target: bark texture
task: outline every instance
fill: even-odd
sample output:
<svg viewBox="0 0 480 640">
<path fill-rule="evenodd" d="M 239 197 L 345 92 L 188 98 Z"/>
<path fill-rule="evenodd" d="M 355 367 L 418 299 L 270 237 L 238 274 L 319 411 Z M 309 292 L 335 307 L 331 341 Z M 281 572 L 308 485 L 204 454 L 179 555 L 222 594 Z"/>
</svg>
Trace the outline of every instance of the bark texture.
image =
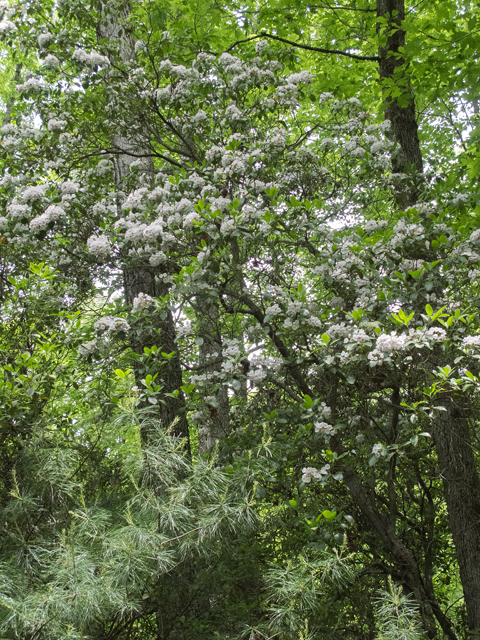
<svg viewBox="0 0 480 640">
<path fill-rule="evenodd" d="M 174 357 L 163 362 L 159 369 L 158 381 L 163 385 L 163 394 L 179 390 L 177 398 L 167 397 L 157 405 L 157 415 L 165 429 L 171 428 L 173 434 L 188 438 L 188 426 L 185 413 L 185 400 L 180 388 L 182 384 L 182 371 L 178 353 Z M 121 0 L 114 1 L 103 5 L 103 18 L 98 29 L 98 34 L 101 39 L 109 40 L 117 45 L 122 60 L 127 61 L 134 59 L 134 43 L 128 31 L 127 23 L 130 10 L 129 3 Z M 154 166 L 147 147 L 147 140 L 136 140 L 117 135 L 112 138 L 112 149 L 122 152 L 115 156 L 115 181 L 117 188 L 121 191 L 129 176 L 131 164 L 139 155 L 144 157 L 146 175 L 154 176 Z M 124 266 L 123 273 L 124 289 L 126 304 L 131 305 L 138 294 L 143 293 L 155 298 L 168 295 L 168 286 L 164 283 L 156 280 L 156 269 L 145 266 L 136 266 L 129 268 Z M 176 329 L 171 312 L 167 309 L 163 313 L 156 313 L 153 319 L 157 331 L 154 336 L 148 337 L 148 332 L 143 339 L 132 339 L 131 347 L 138 353 L 143 353 L 143 348 L 156 344 L 161 352 L 177 352 L 176 338 Z M 135 373 L 138 384 L 143 376 L 137 366 Z M 142 440 L 148 440 L 148 433 L 142 433 Z"/>
<path fill-rule="evenodd" d="M 199 355 L 200 373 L 216 374 L 222 370 L 222 345 L 219 324 L 219 314 L 218 301 L 214 299 L 207 299 L 199 296 L 197 301 L 196 308 L 200 321 L 199 334 L 203 339 L 203 343 L 199 348 Z M 208 416 L 207 421 L 199 431 L 199 452 L 202 454 L 210 452 L 215 446 L 217 442 L 224 438 L 230 432 L 230 411 L 227 388 L 224 384 L 217 389 L 207 394 L 215 399 L 207 403 Z"/>
<path fill-rule="evenodd" d="M 150 338 L 146 332 L 141 340 L 133 340 L 131 346 L 138 353 L 143 353 L 143 348 L 155 345 L 168 354 L 175 351 L 175 356 L 170 359 L 164 359 L 159 367 L 157 380 L 163 385 L 162 394 L 167 394 L 179 390 L 178 397 L 167 397 L 157 404 L 157 416 L 165 429 L 171 428 L 171 432 L 175 435 L 188 438 L 188 425 L 185 412 L 185 398 L 180 388 L 182 384 L 182 370 L 177 351 L 175 324 L 170 310 L 166 309 L 161 312 L 156 312 L 152 318 L 155 330 L 161 330 L 152 333 Z M 130 269 L 125 268 L 123 273 L 125 298 L 127 304 L 131 305 L 135 297 L 140 293 L 145 293 L 155 298 L 165 297 L 168 293 L 168 286 L 164 283 L 156 281 L 154 269 L 134 267 Z M 146 377 L 137 368 L 135 372 L 138 384 L 140 379 Z M 142 433 L 143 441 L 148 440 L 148 434 Z"/>
<path fill-rule="evenodd" d="M 440 474 L 443 482 L 451 532 L 456 550 L 467 612 L 468 624 L 475 637 L 480 637 L 480 482 L 473 450 L 468 422 L 465 411 L 450 397 L 443 401 L 444 411 L 439 412 L 433 423 L 433 433 L 438 459 Z"/>
<path fill-rule="evenodd" d="M 402 100 L 408 99 L 406 106 L 401 106 L 399 100 L 389 95 L 385 97 L 385 118 L 391 122 L 391 133 L 398 146 L 397 150 L 392 159 L 394 171 L 398 173 L 404 173 L 408 165 L 417 172 L 423 172 L 423 163 L 419 140 L 415 109 L 415 103 L 408 77 L 405 70 L 400 69 L 405 63 L 401 50 L 405 45 L 405 32 L 402 28 L 402 24 L 405 18 L 405 9 L 404 0 L 377 0 L 377 17 L 388 20 L 386 24 L 382 22 L 377 23 L 377 31 L 385 35 L 386 41 L 379 48 L 379 73 L 381 80 L 389 80 L 398 87 L 402 87 Z M 418 186 L 414 184 L 398 190 L 396 194 L 398 203 L 402 206 L 407 207 L 415 204 L 418 198 Z M 384 94 L 388 88 L 384 87 Z"/>
</svg>

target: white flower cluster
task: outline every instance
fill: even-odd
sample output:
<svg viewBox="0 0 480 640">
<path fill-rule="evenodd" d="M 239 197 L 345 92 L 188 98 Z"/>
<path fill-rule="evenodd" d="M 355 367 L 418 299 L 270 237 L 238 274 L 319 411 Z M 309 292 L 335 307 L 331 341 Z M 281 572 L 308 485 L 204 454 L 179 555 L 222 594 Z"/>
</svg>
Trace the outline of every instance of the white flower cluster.
<svg viewBox="0 0 480 640">
<path fill-rule="evenodd" d="M 476 230 L 472 232 L 469 238 L 469 242 L 475 243 L 476 242 L 479 240 L 480 240 L 480 229 L 476 229 Z"/>
<path fill-rule="evenodd" d="M 36 186 L 31 186 L 26 188 L 21 194 L 21 198 L 26 202 L 31 202 L 36 201 L 42 199 L 45 195 L 46 190 L 48 185 L 38 185 Z"/>
<path fill-rule="evenodd" d="M 323 402 L 319 405 L 318 409 L 322 417 L 326 420 L 330 420 L 332 412 L 332 409 Z"/>
<path fill-rule="evenodd" d="M 60 65 L 60 61 L 59 60 L 55 55 L 51 54 L 48 54 L 43 61 L 45 66 L 48 68 L 54 69 L 58 69 Z"/>
<path fill-rule="evenodd" d="M 16 30 L 16 26 L 15 25 L 12 21 L 8 20 L 4 20 L 0 21 L 0 35 L 7 35 L 11 33 Z"/>
<path fill-rule="evenodd" d="M 154 305 L 155 305 L 155 299 L 147 294 L 143 293 L 140 293 L 134 298 L 133 302 L 132 309 L 134 313 L 140 312 Z"/>
<path fill-rule="evenodd" d="M 6 211 L 8 216 L 13 219 L 18 218 L 23 218 L 27 217 L 28 209 L 27 205 L 20 204 L 15 200 L 6 207 Z"/>
<path fill-rule="evenodd" d="M 376 344 L 376 348 L 367 355 L 371 366 L 382 363 L 385 358 L 389 358 L 392 353 L 404 349 L 408 341 L 408 334 L 403 334 L 397 335 L 396 331 L 389 334 L 381 334 L 377 339 Z"/>
<path fill-rule="evenodd" d="M 91 341 L 87 342 L 79 346 L 78 350 L 78 354 L 82 357 L 87 357 L 93 353 L 94 353 L 97 348 L 97 343 L 96 339 Z"/>
<path fill-rule="evenodd" d="M 40 48 L 44 48 L 53 37 L 52 33 L 46 32 L 39 35 L 37 40 Z"/>
<path fill-rule="evenodd" d="M 50 205 L 43 214 L 32 219 L 29 224 L 30 229 L 33 233 L 37 233 L 46 229 L 50 223 L 55 221 L 61 216 L 65 213 L 63 209 L 56 205 Z"/>
<path fill-rule="evenodd" d="M 16 85 L 16 90 L 20 93 L 24 91 L 28 91 L 30 90 L 39 92 L 47 87 L 46 83 L 42 80 L 33 77 L 29 77 L 25 83 Z"/>
<path fill-rule="evenodd" d="M 165 262 L 166 262 L 167 258 L 166 254 L 162 251 L 159 251 L 154 253 L 150 256 L 149 261 L 151 266 L 156 267 L 161 264 Z"/>
<path fill-rule="evenodd" d="M 386 453 L 387 451 L 383 444 L 377 443 L 372 448 L 372 455 L 378 458 Z"/>
<path fill-rule="evenodd" d="M 322 468 L 318 470 L 313 467 L 307 467 L 302 469 L 302 482 L 306 484 L 310 483 L 312 479 L 321 480 L 323 476 L 328 475 L 330 469 L 330 465 L 326 463 Z"/>
<path fill-rule="evenodd" d="M 60 185 L 60 189 L 61 191 L 64 195 L 75 194 L 78 190 L 80 185 L 78 183 L 68 180 L 67 180 Z"/>
<path fill-rule="evenodd" d="M 258 368 L 259 369 L 250 370 L 247 377 L 252 383 L 257 384 L 261 382 L 268 376 L 268 372 L 262 369 Z"/>
<path fill-rule="evenodd" d="M 339 338 L 347 336 L 349 332 L 349 328 L 348 328 L 343 321 L 342 323 L 338 324 L 331 325 L 326 333 L 333 339 Z"/>
<path fill-rule="evenodd" d="M 389 334 L 382 334 L 377 338 L 376 345 L 376 349 L 381 352 L 390 353 L 394 351 L 398 351 L 402 350 L 405 346 L 408 340 L 408 334 L 402 334 L 398 335 L 393 331 Z"/>
<path fill-rule="evenodd" d="M 360 328 L 361 329 L 355 329 L 352 334 L 350 338 L 351 340 L 361 346 L 368 343 L 368 344 L 371 342 L 372 338 L 366 333 L 364 329 Z M 346 337 L 345 341 L 349 340 Z"/>
<path fill-rule="evenodd" d="M 418 224 L 408 223 L 405 219 L 401 219 L 394 227 L 394 233 L 389 243 L 392 248 L 399 247 L 406 242 L 412 243 L 413 242 L 417 242 L 424 239 L 425 231 L 422 225 Z"/>
<path fill-rule="evenodd" d="M 54 118 L 50 118 L 47 124 L 47 127 L 50 132 L 60 131 L 67 125 L 66 121 Z"/>
<path fill-rule="evenodd" d="M 445 330 L 439 327 L 431 327 L 425 332 L 424 337 L 428 340 L 434 342 L 445 342 L 447 335 Z"/>
<path fill-rule="evenodd" d="M 120 317 L 104 316 L 95 322 L 94 327 L 95 331 L 106 331 L 111 332 L 124 331 L 124 332 L 128 331 L 130 327 L 126 320 Z"/>
<path fill-rule="evenodd" d="M 111 246 L 107 237 L 102 235 L 100 236 L 91 236 L 87 241 L 87 247 L 89 252 L 95 256 L 103 259 L 107 257 L 111 254 L 112 250 Z"/>
<path fill-rule="evenodd" d="M 223 354 L 228 357 L 235 357 L 240 355 L 241 353 L 239 342 L 237 339 L 225 339 L 224 341 Z"/>
<path fill-rule="evenodd" d="M 72 59 L 92 67 L 99 65 L 103 65 L 108 66 L 110 63 L 107 57 L 102 55 L 95 51 L 88 53 L 81 49 L 76 49 L 72 55 Z"/>
<path fill-rule="evenodd" d="M 469 336 L 463 339 L 462 344 L 462 346 L 466 349 L 476 349 L 480 347 L 480 335 L 476 335 L 478 336 Z"/>
<path fill-rule="evenodd" d="M 267 315 L 271 317 L 274 317 L 283 313 L 282 309 L 280 307 L 277 303 L 273 303 L 275 304 L 271 305 L 265 309 L 265 315 Z"/>
<path fill-rule="evenodd" d="M 302 84 L 311 84 L 313 80 L 313 76 L 308 72 L 304 70 L 299 73 L 295 73 L 291 75 L 287 78 L 287 83 L 295 85 Z"/>
<path fill-rule="evenodd" d="M 320 433 L 326 436 L 332 436 L 336 434 L 336 429 L 331 425 L 325 422 L 316 422 L 314 423 L 315 433 Z"/>
</svg>

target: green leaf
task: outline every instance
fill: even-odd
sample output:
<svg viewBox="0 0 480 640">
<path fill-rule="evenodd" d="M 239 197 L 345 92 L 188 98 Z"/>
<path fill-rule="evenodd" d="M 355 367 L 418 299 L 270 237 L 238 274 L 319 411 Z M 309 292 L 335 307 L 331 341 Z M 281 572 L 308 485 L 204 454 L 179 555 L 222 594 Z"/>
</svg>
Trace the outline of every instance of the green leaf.
<svg viewBox="0 0 480 640">
<path fill-rule="evenodd" d="M 307 394 L 304 397 L 304 403 L 306 407 L 311 407 L 313 406 L 313 402 L 311 397 Z"/>
<path fill-rule="evenodd" d="M 328 520 L 332 520 L 336 518 L 336 512 L 332 512 L 328 510 L 324 510 L 322 513 L 323 517 L 324 517 Z"/>
</svg>

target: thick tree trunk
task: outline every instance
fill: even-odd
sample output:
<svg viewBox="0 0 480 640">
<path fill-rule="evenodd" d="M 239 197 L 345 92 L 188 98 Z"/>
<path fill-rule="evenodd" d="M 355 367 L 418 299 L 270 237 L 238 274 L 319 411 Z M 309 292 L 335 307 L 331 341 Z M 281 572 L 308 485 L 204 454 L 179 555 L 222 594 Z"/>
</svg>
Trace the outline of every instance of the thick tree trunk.
<svg viewBox="0 0 480 640">
<path fill-rule="evenodd" d="M 464 411 L 451 397 L 443 401 L 444 411 L 439 411 L 433 422 L 433 433 L 439 464 L 439 472 L 443 482 L 450 526 L 458 560 L 460 575 L 464 593 L 469 627 L 475 637 L 480 637 L 480 482 L 472 446 L 468 421 Z"/>
<path fill-rule="evenodd" d="M 222 346 L 220 329 L 218 325 L 219 319 L 218 301 L 214 299 L 205 299 L 199 296 L 197 300 L 196 309 L 200 321 L 199 334 L 203 339 L 203 343 L 199 348 L 199 362 L 202 373 L 217 375 L 222 369 Z M 205 396 L 213 397 L 213 401 L 207 402 L 208 414 L 207 421 L 199 431 L 199 452 L 202 454 L 210 452 L 215 447 L 216 443 L 228 434 L 230 430 L 230 411 L 227 386 L 223 385 L 210 393 L 206 384 Z"/>
<path fill-rule="evenodd" d="M 404 70 L 399 68 L 406 63 L 401 53 L 401 48 L 405 47 L 405 31 L 400 27 L 405 18 L 405 9 L 404 0 L 377 0 L 377 18 L 387 18 L 387 24 L 377 23 L 377 31 L 383 33 L 386 40 L 379 48 L 379 72 L 381 80 L 389 80 L 397 86 L 402 86 L 403 94 L 400 99 L 388 95 L 385 99 L 385 119 L 391 121 L 391 133 L 398 147 L 392 160 L 394 171 L 398 173 L 404 173 L 408 167 L 417 172 L 422 172 L 423 164 L 418 134 L 418 126 L 416 121 L 415 102 L 411 90 L 409 79 Z M 396 192 L 398 203 L 402 206 L 407 207 L 415 204 L 418 198 L 418 179 L 412 178 L 413 184 L 404 187 Z M 384 94 L 388 87 L 384 87 Z"/>
<path fill-rule="evenodd" d="M 171 429 L 172 434 L 183 437 L 188 437 L 188 424 L 186 419 L 184 395 L 180 389 L 182 385 L 182 372 L 181 365 L 177 352 L 178 348 L 175 342 L 176 332 L 173 317 L 169 309 L 156 312 L 153 317 L 155 330 L 149 339 L 145 334 L 141 341 L 133 341 L 131 347 L 138 353 L 143 353 L 144 347 L 158 346 L 158 352 L 175 353 L 173 358 L 164 360 L 159 368 L 157 381 L 163 385 L 162 395 L 171 393 L 178 390 L 178 397 L 163 396 L 157 406 L 156 417 L 160 419 L 165 429 Z M 123 273 L 125 298 L 127 304 L 131 305 L 135 297 L 140 293 L 145 293 L 155 298 L 165 297 L 168 293 L 167 284 L 156 281 L 154 269 L 135 267 L 131 269 L 125 268 Z M 138 384 L 146 375 L 137 366 L 135 373 Z M 148 433 L 142 433 L 142 440 L 148 441 Z"/>
<path fill-rule="evenodd" d="M 177 397 L 164 397 L 157 405 L 157 416 L 165 429 L 170 428 L 173 434 L 188 438 L 188 426 L 185 413 L 185 400 L 180 388 L 182 384 L 182 371 L 178 353 L 174 357 L 165 361 L 159 369 L 157 381 L 163 385 L 162 393 L 179 392 Z M 129 3 L 122 0 L 115 1 L 103 5 L 103 19 L 99 26 L 99 37 L 116 43 L 122 59 L 127 62 L 135 57 L 133 40 L 128 34 L 126 26 L 130 10 Z M 143 293 L 155 298 L 167 296 L 168 287 L 165 283 L 156 280 L 155 269 L 144 266 L 135 266 L 130 268 L 124 266 L 123 275 L 125 300 L 128 305 L 132 304 L 135 297 Z M 155 313 L 155 328 L 161 331 L 146 341 L 150 344 L 133 339 L 131 346 L 138 353 L 143 353 L 143 348 L 156 344 L 161 352 L 177 352 L 176 337 L 176 330 L 171 312 L 166 310 L 163 318 L 161 313 Z M 120 191 L 128 179 L 131 165 L 138 153 L 144 151 L 139 145 L 138 140 L 133 140 L 117 135 L 112 138 L 112 146 L 118 150 L 124 152 L 115 157 L 115 185 Z M 145 153 L 146 171 L 153 176 L 154 168 L 152 159 Z M 136 366 L 135 373 L 138 384 L 146 375 Z M 148 433 L 142 433 L 142 440 L 148 441 Z"/>
</svg>

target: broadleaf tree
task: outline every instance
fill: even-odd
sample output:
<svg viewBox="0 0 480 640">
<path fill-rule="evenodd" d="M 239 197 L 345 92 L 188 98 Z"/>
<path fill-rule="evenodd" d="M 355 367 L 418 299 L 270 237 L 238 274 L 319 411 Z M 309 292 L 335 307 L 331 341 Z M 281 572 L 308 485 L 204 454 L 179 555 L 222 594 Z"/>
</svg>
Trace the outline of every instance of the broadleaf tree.
<svg viewBox="0 0 480 640">
<path fill-rule="evenodd" d="M 419 136 L 415 105 L 432 97 L 432 82 L 417 96 L 429 57 L 419 62 L 409 58 L 408 38 L 418 26 L 400 1 L 353 7 L 365 28 L 357 53 L 339 27 L 331 42 L 343 41 L 342 55 L 332 48 L 306 45 L 299 59 L 288 29 L 272 34 L 272 7 L 254 13 L 262 37 L 232 7 L 204 6 L 179 20 L 176 5 L 105 3 L 26 4 L 6 8 L 2 33 L 14 35 L 14 50 L 30 54 L 3 127 L 2 217 L 0 218 L 10 323 L 21 292 L 37 288 L 29 273 L 38 274 L 51 297 L 63 286 L 63 311 L 26 338 L 30 343 L 25 363 L 16 368 L 6 346 L 4 385 L 7 405 L 19 379 L 22 389 L 41 365 L 31 353 L 61 338 L 61 388 L 75 374 L 75 362 L 85 373 L 79 385 L 92 391 L 88 405 L 75 391 L 66 392 L 76 403 L 59 420 L 59 401 L 41 388 L 53 411 L 22 412 L 5 422 L 6 439 L 21 442 L 7 458 L 3 510 L 8 532 L 12 527 L 23 534 L 5 536 L 2 562 L 17 557 L 13 570 L 21 574 L 22 593 L 15 595 L 12 574 L 4 571 L 2 623 L 10 637 L 176 637 L 187 623 L 179 602 L 187 592 L 188 633 L 205 637 L 217 626 L 223 637 L 461 637 L 480 633 L 478 522 L 480 490 L 475 454 L 479 349 L 478 287 L 478 207 L 475 192 L 475 140 L 456 155 L 452 142 L 436 150 L 427 136 L 446 121 L 444 140 L 466 143 L 470 89 L 452 83 L 441 110 L 429 110 Z M 379 65 L 380 86 L 351 96 L 353 84 L 326 91 L 322 68 L 331 69 L 331 55 L 348 60 L 348 64 Z M 82 461 L 82 449 L 62 439 L 66 423 L 95 422 L 111 425 L 87 446 L 98 452 Z M 223 618 L 239 571 L 245 562 L 252 591 L 226 623 Z M 228 566 L 221 562 L 225 583 L 204 559 L 209 553 L 223 559 L 228 544 L 241 550 Z M 108 441 L 117 412 L 132 416 L 130 432 Z M 120 492 L 110 481 L 95 479 L 92 461 L 123 478 Z M 140 473 L 123 462 L 122 443 L 133 446 Z M 46 450 L 73 461 L 45 471 Z M 34 296 L 21 293 L 26 315 L 37 323 Z M 257 544 L 245 549 L 254 521 L 249 509 L 257 505 Z M 335 16 L 344 9 L 325 5 L 318 15 Z M 387 604 L 375 618 L 379 587 Z M 182 540 L 167 559 L 162 545 Z M 163 494 L 173 496 L 176 512 L 169 513 Z M 69 594 L 67 572 L 75 572 L 75 591 Z M 291 31 L 307 39 L 315 26 Z M 108 563 L 89 538 L 103 544 Z M 453 585 L 441 573 L 453 569 Z M 389 611 L 398 600 L 398 621 Z M 159 545 L 152 559 L 145 549 Z"/>
</svg>

